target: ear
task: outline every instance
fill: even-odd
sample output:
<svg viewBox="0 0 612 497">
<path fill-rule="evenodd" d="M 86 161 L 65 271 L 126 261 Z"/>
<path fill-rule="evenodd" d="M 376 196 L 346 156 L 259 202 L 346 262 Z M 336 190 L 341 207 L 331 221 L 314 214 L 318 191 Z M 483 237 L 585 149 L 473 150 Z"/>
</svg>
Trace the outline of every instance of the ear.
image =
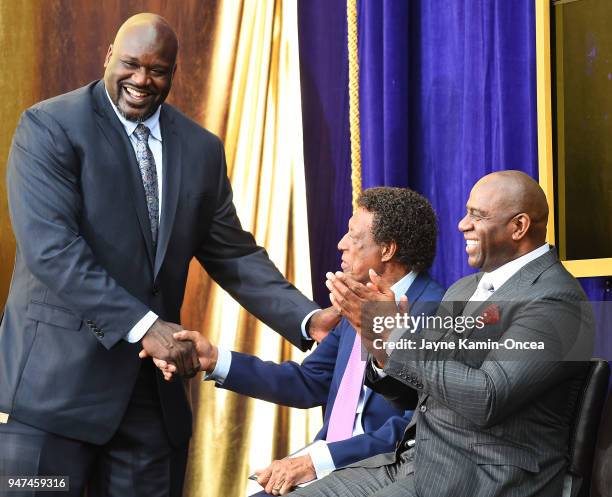
<svg viewBox="0 0 612 497">
<path fill-rule="evenodd" d="M 512 238 L 515 241 L 519 241 L 525 237 L 529 230 L 531 224 L 531 220 L 528 214 L 524 213 L 518 213 L 511 221 L 513 227 Z"/>
<path fill-rule="evenodd" d="M 381 262 L 388 262 L 393 258 L 397 251 L 397 246 L 396 242 L 392 240 L 391 242 L 387 243 L 383 243 L 381 246 L 382 250 L 381 257 Z"/>
<path fill-rule="evenodd" d="M 104 65 L 105 69 L 108 66 L 112 53 L 113 46 L 112 43 L 109 47 L 105 58 Z"/>
</svg>

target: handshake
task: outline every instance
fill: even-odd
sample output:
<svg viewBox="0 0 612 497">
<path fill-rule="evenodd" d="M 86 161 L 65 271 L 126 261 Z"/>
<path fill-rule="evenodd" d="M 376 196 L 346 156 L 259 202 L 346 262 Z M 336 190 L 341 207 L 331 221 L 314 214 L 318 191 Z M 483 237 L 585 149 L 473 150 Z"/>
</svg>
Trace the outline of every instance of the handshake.
<svg viewBox="0 0 612 497">
<path fill-rule="evenodd" d="M 187 330 L 176 324 L 157 319 L 141 340 L 142 348 L 139 354 L 140 359 L 151 357 L 156 366 L 162 371 L 166 380 L 170 380 L 175 373 L 187 378 L 195 376 L 199 370 L 210 372 L 215 369 L 218 353 L 217 348 L 198 332 Z"/>
<path fill-rule="evenodd" d="M 151 357 L 156 366 L 162 371 L 166 380 L 170 380 L 175 373 L 181 376 L 189 378 L 195 376 L 199 370 L 211 373 L 216 366 L 218 355 L 218 349 L 207 340 L 203 335 L 196 331 L 185 330 L 179 325 L 157 319 L 144 336 L 141 341 L 143 348 L 139 354 L 139 358 Z M 336 326 L 340 319 L 340 313 L 331 306 L 326 309 L 319 310 L 310 317 L 307 327 L 309 336 L 318 343 L 322 341 L 332 328 Z"/>
</svg>

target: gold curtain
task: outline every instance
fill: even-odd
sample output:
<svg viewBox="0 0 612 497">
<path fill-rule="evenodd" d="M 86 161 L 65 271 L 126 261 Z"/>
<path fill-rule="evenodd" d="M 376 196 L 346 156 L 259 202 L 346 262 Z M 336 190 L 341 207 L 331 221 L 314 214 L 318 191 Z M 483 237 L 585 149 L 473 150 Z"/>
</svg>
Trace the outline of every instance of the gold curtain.
<svg viewBox="0 0 612 497">
<path fill-rule="evenodd" d="M 9 218 L 6 187 L 6 164 L 13 132 L 23 109 L 35 102 L 38 94 L 38 79 L 35 75 L 38 60 L 36 48 L 38 29 L 38 18 L 34 2 L 16 2 L 2 1 L 0 5 L 0 61 L 5 73 L 0 79 L 0 114 L 2 125 L 0 129 L 0 314 L 2 310 L 7 296 L 14 261 L 15 245 Z M 16 77 L 8 77 L 13 70 Z"/>
<path fill-rule="evenodd" d="M 211 84 L 206 100 L 205 122 L 209 128 L 219 130 L 224 138 L 229 170 L 238 211 L 243 224 L 267 250 L 275 264 L 304 291 L 310 288 L 310 278 L 303 164 L 297 33 L 297 5 L 295 1 L 266 0 L 255 2 L 227 2 L 222 5 L 215 34 L 211 66 Z M 186 492 L 188 496 L 216 495 L 243 496 L 249 472 L 265 465 L 274 458 L 283 457 L 312 440 L 321 422 L 320 410 L 304 411 L 290 410 L 216 389 L 213 385 L 196 381 L 191 384 L 195 419 Z M 183 324 L 202 331 L 214 342 L 229 348 L 257 355 L 266 360 L 280 361 L 289 359 L 300 360 L 302 356 L 273 332 L 247 314 L 224 292 L 209 282 L 198 264 L 192 264 L 186 302 L 183 308 Z M 203 313 L 197 302 L 203 300 L 207 303 Z"/>
<path fill-rule="evenodd" d="M 297 4 L 294 0 L 222 1 L 108 0 L 93 3 L 89 0 L 0 0 L 0 60 L 10 77 L 0 78 L 0 117 L 4 123 L 0 135 L 0 308 L 4 305 L 13 264 L 14 246 L 7 209 L 5 185 L 6 163 L 11 138 L 20 113 L 32 103 L 73 89 L 101 76 L 104 54 L 122 20 L 138 12 L 148 11 L 162 14 L 176 28 L 180 42 L 179 67 L 169 102 L 224 139 L 237 210 L 244 225 L 267 250 L 279 269 L 305 293 L 311 291 L 303 166 L 297 37 Z M 194 411 L 194 426 L 185 496 L 201 497 L 211 495 L 244 496 L 249 470 L 263 466 L 311 441 L 321 424 L 320 408 L 310 411 L 290 410 L 216 389 L 212 384 L 194 380 L 190 384 Z M 196 262 L 192 264 L 182 315 L 184 326 L 204 332 L 211 340 L 228 348 L 255 354 L 267 360 L 301 359 L 303 355 L 257 321 L 207 278 Z"/>
</svg>

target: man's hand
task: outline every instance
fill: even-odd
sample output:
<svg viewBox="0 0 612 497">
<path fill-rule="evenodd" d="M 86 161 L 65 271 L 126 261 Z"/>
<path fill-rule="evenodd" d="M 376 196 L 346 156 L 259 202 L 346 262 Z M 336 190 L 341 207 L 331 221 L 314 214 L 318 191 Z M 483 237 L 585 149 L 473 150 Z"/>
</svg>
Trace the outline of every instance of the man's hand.
<svg viewBox="0 0 612 497">
<path fill-rule="evenodd" d="M 297 484 L 307 482 L 316 479 L 316 473 L 310 455 L 307 454 L 302 456 L 273 461 L 267 468 L 255 471 L 258 483 L 263 487 L 268 494 L 277 495 L 285 495 L 291 491 Z"/>
<path fill-rule="evenodd" d="M 341 318 L 341 314 L 332 306 L 318 311 L 311 316 L 308 325 L 308 335 L 318 343 L 320 343 L 339 322 Z"/>
<path fill-rule="evenodd" d="M 181 341 L 189 341 L 194 344 L 200 365 L 200 370 L 210 373 L 215 369 L 218 357 L 218 351 L 217 347 L 211 344 L 203 335 L 196 331 L 186 330 L 182 330 L 172 334 L 175 339 Z M 157 358 L 153 358 L 154 363 L 163 373 L 165 380 L 170 381 L 177 369 L 173 364 L 170 364 L 163 360 Z"/>
<path fill-rule="evenodd" d="M 399 311 L 395 305 L 384 305 L 376 306 L 363 304 L 378 302 L 395 302 L 395 296 L 390 287 L 374 270 L 370 269 L 369 274 L 371 281 L 365 285 L 355 280 L 350 276 L 341 272 L 327 273 L 327 280 L 326 285 L 330 291 L 330 299 L 335 309 L 346 317 L 356 331 L 361 335 L 362 343 L 374 357 L 378 364 L 382 366 L 387 358 L 385 350 L 381 347 L 373 347 L 374 340 L 379 339 L 386 341 L 391 330 L 386 329 L 379 333 L 374 333 L 372 325 L 374 316 L 394 315 Z M 408 301 L 404 295 L 400 301 L 400 311 L 407 312 L 408 308 Z M 366 322 L 368 326 L 363 326 Z"/>
<path fill-rule="evenodd" d="M 176 324 L 157 319 L 145 334 L 141 341 L 143 349 L 139 355 L 141 358 L 150 357 L 163 361 L 167 364 L 175 365 L 175 369 L 181 376 L 192 377 L 199 371 L 200 367 L 197 353 L 193 343 L 186 341 L 181 341 L 177 340 L 173 337 L 173 333 L 182 330 L 182 327 Z"/>
</svg>

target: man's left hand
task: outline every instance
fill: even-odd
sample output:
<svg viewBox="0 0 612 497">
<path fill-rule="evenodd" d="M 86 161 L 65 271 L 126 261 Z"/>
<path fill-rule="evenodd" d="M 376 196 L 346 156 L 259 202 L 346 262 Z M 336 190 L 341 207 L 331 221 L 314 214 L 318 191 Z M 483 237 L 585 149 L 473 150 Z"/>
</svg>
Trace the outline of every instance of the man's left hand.
<svg viewBox="0 0 612 497">
<path fill-rule="evenodd" d="M 378 316 L 385 314 L 392 315 L 396 314 L 398 310 L 396 306 L 363 306 L 372 302 L 396 302 L 396 298 L 391 288 L 374 270 L 370 269 L 369 274 L 371 281 L 365 285 L 355 280 L 351 276 L 341 272 L 327 273 L 327 280 L 326 285 L 330 292 L 330 298 L 334 308 L 344 316 L 361 336 L 362 343 L 375 358 L 378 364 L 382 366 L 387 358 L 385 349 L 373 346 L 374 340 L 380 339 L 385 342 L 391 330 L 385 329 L 381 332 L 375 333 L 372 326 L 373 318 L 373 311 Z M 403 296 L 400 301 L 400 311 L 407 312 L 408 308 L 407 298 Z M 367 322 L 368 326 L 362 326 Z"/>
<path fill-rule="evenodd" d="M 320 343 L 339 322 L 341 318 L 340 313 L 332 306 L 325 309 L 322 309 L 313 314 L 310 319 L 308 325 L 308 335 L 318 343 Z"/>
<path fill-rule="evenodd" d="M 304 483 L 316 479 L 316 473 L 310 455 L 308 454 L 301 456 L 273 461 L 267 468 L 255 471 L 257 477 L 257 481 L 265 490 L 268 494 L 277 495 L 285 495 L 291 491 L 297 484 Z"/>
</svg>

